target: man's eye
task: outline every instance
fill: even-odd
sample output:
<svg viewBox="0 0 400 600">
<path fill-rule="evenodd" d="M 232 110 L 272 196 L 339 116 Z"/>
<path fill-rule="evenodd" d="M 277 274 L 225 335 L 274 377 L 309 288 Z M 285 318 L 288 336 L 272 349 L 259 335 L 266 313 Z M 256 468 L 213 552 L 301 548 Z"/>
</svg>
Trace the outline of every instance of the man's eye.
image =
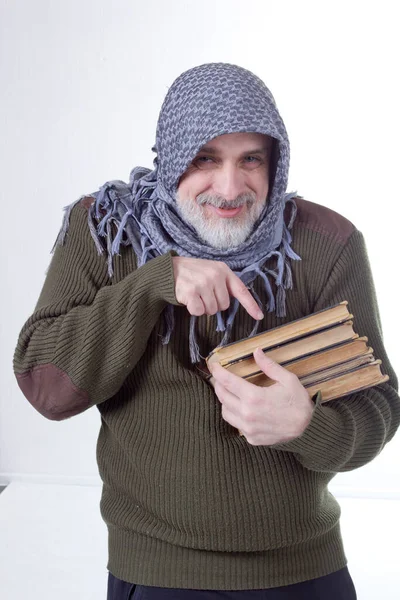
<svg viewBox="0 0 400 600">
<path fill-rule="evenodd" d="M 207 168 L 213 165 L 214 162 L 212 158 L 207 156 L 201 156 L 194 159 L 193 164 L 195 167 L 202 168 Z"/>
<path fill-rule="evenodd" d="M 255 156 L 247 156 L 246 158 L 245 156 L 245 161 L 248 162 L 253 163 L 260 162 L 260 158 Z"/>
</svg>

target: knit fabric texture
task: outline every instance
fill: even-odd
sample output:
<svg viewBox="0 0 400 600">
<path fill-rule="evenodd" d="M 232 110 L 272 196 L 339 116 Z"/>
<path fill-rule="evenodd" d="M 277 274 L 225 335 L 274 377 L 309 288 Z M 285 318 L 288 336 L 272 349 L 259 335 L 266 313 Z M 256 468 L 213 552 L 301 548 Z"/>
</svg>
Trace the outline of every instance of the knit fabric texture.
<svg viewBox="0 0 400 600">
<path fill-rule="evenodd" d="M 132 170 L 128 184 L 121 181 L 108 181 L 98 191 L 91 194 L 96 200 L 88 215 L 89 227 L 99 252 L 103 253 L 102 237 L 106 241 L 110 277 L 113 272 L 113 256 L 119 253 L 121 245 L 132 245 L 139 266 L 171 250 L 182 256 L 224 261 L 242 280 L 247 286 L 251 286 L 257 276 L 262 276 L 266 293 L 264 302 L 256 297 L 261 309 L 284 316 L 286 291 L 292 284 L 290 259 L 299 260 L 299 256 L 291 249 L 291 230 L 297 209 L 292 200 L 295 194 L 286 193 L 290 151 L 287 133 L 271 92 L 257 76 L 242 67 L 223 63 L 210 63 L 193 68 L 179 76 L 168 91 L 159 115 L 154 150 L 157 154 L 152 171 L 139 166 Z M 264 134 L 274 138 L 274 148 L 272 183 L 265 207 L 248 239 L 237 247 L 224 250 L 213 248 L 200 240 L 194 230 L 180 217 L 176 204 L 176 193 L 179 180 L 203 145 L 215 137 L 234 132 L 252 132 Z M 217 314 L 216 330 L 225 332 L 220 344 L 228 342 L 239 305 L 238 299 L 233 299 L 230 308 L 223 314 Z M 199 362 L 200 356 L 195 330 L 197 318 L 193 316 L 190 325 L 190 349 L 192 362 Z M 168 343 L 174 326 L 174 310 L 170 305 L 166 310 L 166 330 L 162 337 L 164 343 Z M 66 208 L 65 219 L 56 243 L 63 244 L 68 227 L 69 214 L 77 200 Z M 286 203 L 292 204 L 292 217 L 286 225 L 283 215 Z M 258 331 L 259 321 L 254 321 L 247 335 L 253 335 Z M 260 269 L 272 256 L 274 260 L 267 271 Z M 118 226 L 115 237 L 111 226 L 113 222 Z M 271 282 L 276 284 L 274 293 Z"/>
</svg>

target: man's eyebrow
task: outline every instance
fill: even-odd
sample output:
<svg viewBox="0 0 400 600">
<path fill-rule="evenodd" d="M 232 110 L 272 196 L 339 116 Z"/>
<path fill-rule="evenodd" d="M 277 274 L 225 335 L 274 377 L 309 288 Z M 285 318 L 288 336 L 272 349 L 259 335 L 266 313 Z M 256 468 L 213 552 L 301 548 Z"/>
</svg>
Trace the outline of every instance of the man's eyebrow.
<svg viewBox="0 0 400 600">
<path fill-rule="evenodd" d="M 259 154 L 267 154 L 268 151 L 266 147 L 262 147 L 246 151 L 242 153 L 242 155 Z"/>
<path fill-rule="evenodd" d="M 247 150 L 241 153 L 242 156 L 244 156 L 252 154 L 262 154 L 266 155 L 268 153 L 268 149 L 265 147 L 261 147 L 259 148 L 254 149 L 250 150 Z M 213 147 L 203 146 L 198 152 L 197 154 L 206 153 L 215 155 L 219 153 L 219 151 Z"/>
<path fill-rule="evenodd" d="M 197 153 L 197 154 L 201 153 L 216 154 L 218 153 L 218 150 L 212 147 L 203 146 Z"/>
</svg>

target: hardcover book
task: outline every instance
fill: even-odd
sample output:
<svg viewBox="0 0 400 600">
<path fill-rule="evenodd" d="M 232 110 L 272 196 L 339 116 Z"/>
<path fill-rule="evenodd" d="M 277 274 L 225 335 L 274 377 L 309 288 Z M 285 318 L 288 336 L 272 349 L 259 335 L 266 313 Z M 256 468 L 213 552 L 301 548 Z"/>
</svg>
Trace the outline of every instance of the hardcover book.
<svg viewBox="0 0 400 600">
<path fill-rule="evenodd" d="M 228 370 L 254 384 L 265 387 L 272 385 L 274 381 L 268 378 L 259 368 L 252 355 L 256 348 L 261 348 L 265 354 L 288 370 L 296 375 L 312 397 L 321 391 L 321 401 L 326 402 L 388 381 L 389 377 L 381 372 L 381 360 L 375 360 L 372 348 L 368 346 L 368 338 L 359 336 L 354 330 L 352 320 L 353 316 L 348 309 L 348 302 L 344 301 L 334 306 L 245 339 L 215 348 L 206 359 L 207 367 L 216 361 Z"/>
</svg>

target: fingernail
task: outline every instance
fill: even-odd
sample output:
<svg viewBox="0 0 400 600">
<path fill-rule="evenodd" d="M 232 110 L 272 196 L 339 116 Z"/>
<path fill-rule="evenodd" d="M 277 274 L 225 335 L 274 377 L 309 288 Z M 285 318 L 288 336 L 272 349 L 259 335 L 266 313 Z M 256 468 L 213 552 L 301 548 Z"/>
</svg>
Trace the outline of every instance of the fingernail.
<svg viewBox="0 0 400 600">
<path fill-rule="evenodd" d="M 257 319 L 260 320 L 264 318 L 264 316 L 262 312 L 260 310 L 257 314 Z"/>
</svg>

